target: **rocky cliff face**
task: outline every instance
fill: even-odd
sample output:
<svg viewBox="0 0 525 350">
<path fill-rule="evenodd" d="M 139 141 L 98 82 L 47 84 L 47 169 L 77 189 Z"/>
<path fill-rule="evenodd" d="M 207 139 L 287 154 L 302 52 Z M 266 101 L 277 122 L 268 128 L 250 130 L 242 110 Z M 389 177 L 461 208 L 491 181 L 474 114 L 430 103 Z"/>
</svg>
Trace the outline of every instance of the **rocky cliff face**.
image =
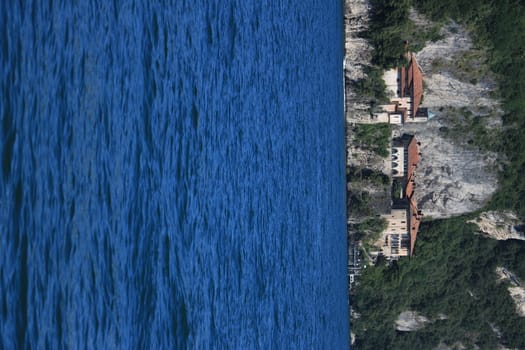
<svg viewBox="0 0 525 350">
<path fill-rule="evenodd" d="M 497 189 L 497 172 L 498 167 L 496 155 L 459 145 L 444 136 L 440 130 L 447 125 L 443 119 L 437 118 L 425 123 L 404 125 L 398 132 L 414 133 L 420 144 L 421 159 L 416 171 L 416 187 L 415 198 L 424 215 L 434 218 L 442 218 L 454 216 L 478 210 L 487 202 Z"/>
<path fill-rule="evenodd" d="M 468 221 L 477 225 L 481 233 L 491 238 L 499 240 L 506 240 L 510 239 L 525 240 L 524 223 L 519 220 L 515 213 L 507 211 L 500 212 L 496 211 L 488 211 L 480 214 L 476 219 Z"/>
<path fill-rule="evenodd" d="M 514 273 L 510 271 L 503 267 L 496 268 L 496 273 L 499 277 L 498 281 L 509 281 L 512 285 L 507 288 L 509 293 L 515 304 L 517 314 L 522 317 L 525 317 L 525 289 L 520 282 Z"/>
<path fill-rule="evenodd" d="M 346 0 L 345 5 L 345 89 L 346 106 L 347 121 L 349 122 L 353 119 L 365 118 L 369 117 L 369 105 L 368 100 L 355 94 L 351 87 L 351 82 L 361 79 L 366 78 L 365 68 L 370 65 L 372 48 L 365 39 L 359 37 L 359 34 L 368 29 L 369 15 L 369 5 L 367 0 Z"/>
<path fill-rule="evenodd" d="M 520 317 L 525 317 L 525 289 L 522 287 L 514 286 L 516 287 L 509 287 L 508 290 L 511 297 L 515 303 L 516 305 L 516 311 Z"/>
<path fill-rule="evenodd" d="M 420 51 L 416 55 L 417 60 L 425 76 L 424 105 L 434 109 L 444 106 L 459 107 L 467 107 L 472 110 L 493 109 L 501 113 L 499 102 L 491 98 L 490 94 L 496 87 L 495 81 L 485 61 L 486 54 L 483 50 L 474 47 L 470 36 L 462 26 L 452 22 L 442 28 L 441 33 L 442 39 L 435 42 L 430 42 Z"/>
<path fill-rule="evenodd" d="M 406 124 L 399 129 L 399 133 L 413 133 L 420 142 L 421 161 L 418 166 L 416 178 L 417 188 L 415 195 L 419 206 L 425 215 L 437 218 L 454 216 L 480 209 L 491 197 L 497 189 L 497 173 L 500 162 L 498 155 L 473 147 L 468 122 L 478 117 L 484 128 L 494 128 L 501 124 L 501 114 L 500 103 L 489 96 L 496 86 L 488 74 L 481 79 L 470 78 L 485 72 L 489 69 L 479 59 L 479 50 L 472 48 L 472 43 L 466 31 L 454 22 L 442 28 L 442 40 L 428 44 L 424 49 L 415 55 L 424 75 L 424 97 L 422 106 L 427 107 L 435 117 L 426 123 L 416 124 Z M 477 66 L 475 72 L 466 72 L 472 65 Z"/>
<path fill-rule="evenodd" d="M 428 318 L 419 314 L 418 312 L 414 311 L 405 311 L 400 314 L 395 322 L 395 326 L 396 330 L 405 332 L 412 331 L 416 331 L 422 329 L 426 324 L 430 322 Z"/>
<path fill-rule="evenodd" d="M 469 113 L 481 118 L 485 128 L 493 129 L 501 124 L 501 111 L 499 102 L 490 97 L 495 85 L 480 57 L 483 56 L 479 49 L 473 48 L 472 42 L 465 30 L 455 23 L 450 23 L 442 29 L 442 39 L 429 44 L 415 55 L 424 75 L 424 98 L 422 106 L 427 107 L 435 117 L 426 123 L 416 124 L 406 124 L 401 127 L 394 127 L 394 136 L 409 133 L 415 134 L 421 145 L 420 150 L 422 154 L 416 175 L 417 187 L 415 198 L 424 215 L 439 218 L 455 216 L 482 208 L 497 189 L 497 172 L 501 161 L 495 153 L 486 152 L 469 144 L 470 139 L 459 130 L 470 129 L 467 120 L 461 113 Z M 348 0 L 346 4 L 345 19 L 346 37 L 345 46 L 346 50 L 345 67 L 346 89 L 346 117 L 348 125 L 370 119 L 368 100 L 355 94 L 351 87 L 351 82 L 366 77 L 365 68 L 370 65 L 372 47 L 358 34 L 368 29 L 368 21 L 369 3 L 365 0 Z M 385 160 L 372 154 L 364 154 L 352 146 L 351 127 L 348 127 L 347 144 L 348 157 L 347 162 L 349 166 L 362 166 L 389 174 L 389 167 L 385 164 Z M 412 10 L 411 17 L 417 25 L 422 26 L 433 24 Z"/>
</svg>

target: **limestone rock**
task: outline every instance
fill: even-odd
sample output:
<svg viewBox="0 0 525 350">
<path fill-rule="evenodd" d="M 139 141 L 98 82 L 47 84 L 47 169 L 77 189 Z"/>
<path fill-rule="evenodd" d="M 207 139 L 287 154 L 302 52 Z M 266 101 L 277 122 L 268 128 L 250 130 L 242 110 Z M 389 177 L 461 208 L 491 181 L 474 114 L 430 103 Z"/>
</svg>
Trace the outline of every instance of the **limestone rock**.
<svg viewBox="0 0 525 350">
<path fill-rule="evenodd" d="M 499 240 L 515 239 L 520 240 L 525 240 L 525 235 L 523 231 L 523 224 L 513 212 L 507 211 L 497 212 L 499 211 L 489 211 L 481 213 L 479 217 L 469 222 L 477 225 L 481 233 L 491 238 Z"/>
<path fill-rule="evenodd" d="M 451 22 L 442 29 L 443 39 L 436 42 L 429 42 L 416 56 L 423 73 L 425 86 L 423 104 L 435 117 L 424 123 L 406 123 L 399 129 L 399 133 L 413 133 L 420 142 L 421 161 L 417 169 L 415 198 L 424 215 L 439 218 L 455 216 L 477 210 L 483 207 L 497 189 L 497 172 L 502 162 L 501 156 L 472 147 L 468 147 L 467 140 L 452 140 L 443 130 L 456 128 L 458 120 L 453 110 L 466 109 L 475 115 L 483 114 L 486 127 L 491 128 L 501 126 L 501 112 L 500 102 L 492 98 L 490 94 L 495 85 L 489 78 L 475 83 L 460 80 L 454 75 L 462 73 L 457 60 L 473 50 L 472 41 L 464 28 Z M 435 69 L 437 59 L 442 60 L 439 71 Z M 412 18 L 418 14 L 411 13 Z M 427 20 L 423 18 L 422 23 Z"/>
<path fill-rule="evenodd" d="M 513 287 L 509 287 L 508 290 L 510 294 L 511 298 L 512 298 L 516 305 L 516 311 L 520 317 L 525 317 L 525 289 L 522 287 L 515 286 Z"/>
<path fill-rule="evenodd" d="M 496 274 L 499 276 L 498 281 L 508 281 L 513 284 L 507 288 L 509 293 L 515 304 L 518 315 L 525 318 L 525 291 L 516 275 L 511 271 L 503 267 L 496 267 Z"/>
<path fill-rule="evenodd" d="M 418 312 L 414 311 L 405 311 L 400 314 L 395 322 L 395 326 L 396 330 L 405 332 L 408 331 L 416 331 L 422 329 L 426 324 L 426 323 L 430 322 L 428 318 L 419 314 Z"/>
<path fill-rule="evenodd" d="M 348 122 L 354 120 L 369 119 L 370 102 L 361 97 L 357 96 L 351 87 L 351 82 L 366 78 L 365 68 L 370 65 L 373 49 L 369 43 L 359 35 L 368 28 L 370 6 L 367 0 L 347 0 L 345 3 L 345 59 L 344 63 L 345 77 L 345 100 L 346 118 Z"/>
<path fill-rule="evenodd" d="M 451 139 L 445 138 L 439 130 L 444 125 L 442 120 L 436 118 L 424 123 L 406 123 L 399 132 L 405 132 L 415 134 L 417 139 L 421 144 L 419 148 L 421 155 L 415 177 L 416 184 L 415 199 L 424 215 L 434 218 L 442 218 L 454 216 L 474 211 L 483 207 L 497 189 L 497 172 L 498 166 L 496 154 L 484 153 L 455 144 Z"/>
</svg>

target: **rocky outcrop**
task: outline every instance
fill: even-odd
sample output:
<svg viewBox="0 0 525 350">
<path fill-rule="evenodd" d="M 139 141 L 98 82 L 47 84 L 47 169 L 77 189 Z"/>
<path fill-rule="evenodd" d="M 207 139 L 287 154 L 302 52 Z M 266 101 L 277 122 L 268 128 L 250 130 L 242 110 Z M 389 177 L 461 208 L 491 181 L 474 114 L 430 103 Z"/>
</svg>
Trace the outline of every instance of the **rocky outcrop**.
<svg viewBox="0 0 525 350">
<path fill-rule="evenodd" d="M 430 322 L 428 318 L 419 314 L 418 312 L 414 311 L 405 311 L 400 314 L 395 322 L 395 326 L 396 330 L 405 332 L 412 331 L 416 331 L 422 329 L 426 324 Z"/>
<path fill-rule="evenodd" d="M 352 176 L 351 167 L 379 173 L 389 174 L 390 158 L 381 157 L 370 150 L 357 147 L 355 143 L 355 124 L 370 120 L 370 103 L 369 98 L 356 93 L 354 83 L 362 79 L 367 79 L 366 69 L 370 66 L 373 49 L 368 42 L 364 39 L 362 34 L 368 30 L 370 5 L 367 0 L 345 0 L 345 59 L 344 64 L 345 86 L 345 116 L 347 125 L 346 130 L 346 159 L 348 183 L 347 182 L 348 199 L 347 222 L 351 224 L 361 222 L 369 214 L 363 214 L 362 211 L 383 212 L 385 207 L 390 207 L 390 190 L 388 186 Z M 364 210 L 354 210 L 360 206 L 357 202 L 361 203 Z M 348 234 L 354 234 L 350 224 Z"/>
<path fill-rule="evenodd" d="M 516 275 L 512 272 L 503 267 L 496 267 L 496 273 L 499 277 L 498 281 L 509 281 L 512 285 L 507 288 L 509 293 L 515 304 L 517 314 L 522 317 L 525 317 L 525 290 L 518 279 Z"/>
<path fill-rule="evenodd" d="M 498 281 L 509 281 L 515 286 L 521 286 L 521 284 L 517 277 L 514 273 L 503 267 L 497 267 L 496 270 L 496 274 L 499 276 Z"/>
<path fill-rule="evenodd" d="M 487 77 L 474 83 L 460 80 L 464 69 L 459 66 L 471 62 L 466 59 L 472 52 L 472 42 L 465 29 L 454 23 L 450 23 L 442 29 L 443 40 L 427 43 L 426 47 L 415 55 L 423 73 L 425 86 L 423 104 L 435 116 L 426 123 L 408 123 L 399 128 L 399 133 L 414 133 L 420 143 L 421 160 L 418 165 L 416 183 L 420 189 L 414 193 L 419 207 L 425 215 L 435 218 L 442 218 L 454 216 L 474 211 L 483 207 L 497 189 L 497 172 L 501 162 L 500 156 L 469 145 L 467 136 L 468 127 L 460 123 L 461 113 L 483 114 L 485 125 L 492 128 L 501 124 L 501 112 L 499 102 L 490 97 L 490 93 L 495 87 L 493 81 Z M 460 136 L 453 137 L 446 130 L 451 130 Z M 485 69 L 482 63 L 478 62 L 480 70 Z M 460 128 L 465 128 L 465 134 L 459 133 Z"/>
<path fill-rule="evenodd" d="M 425 81 L 426 87 L 424 102 L 425 106 L 434 109 L 444 106 L 457 107 L 466 107 L 478 110 L 480 107 L 499 108 L 497 102 L 490 98 L 488 89 L 485 83 L 481 83 L 473 84 L 461 81 L 454 77 L 450 72 L 443 71 L 441 72 L 432 74 L 426 77 Z"/>
<path fill-rule="evenodd" d="M 525 289 L 522 287 L 515 286 L 507 288 L 511 297 L 515 303 L 516 307 L 516 311 L 520 317 L 525 317 Z"/>
<path fill-rule="evenodd" d="M 465 59 L 475 50 L 466 30 L 452 22 L 443 28 L 442 33 L 443 39 L 428 43 L 424 49 L 415 55 L 423 72 L 425 85 L 423 107 L 428 107 L 431 113 L 436 116 L 425 123 L 408 123 L 400 127 L 393 127 L 395 137 L 405 133 L 415 134 L 420 143 L 421 160 L 416 171 L 416 184 L 420 189 L 415 192 L 415 199 L 424 215 L 436 218 L 451 217 L 478 210 L 484 206 L 498 188 L 497 172 L 502 163 L 500 156 L 468 145 L 468 138 L 457 131 L 469 127 L 460 124 L 460 114 L 464 109 L 477 116 L 482 114 L 486 127 L 493 128 L 501 125 L 500 103 L 489 96 L 495 87 L 494 82 L 486 75 L 474 83 L 459 78 L 466 76 L 459 65 L 468 65 L 473 61 Z M 350 86 L 351 82 L 365 77 L 365 69 L 370 63 L 372 47 L 358 34 L 367 29 L 369 4 L 366 0 L 351 0 L 346 2 L 347 6 L 345 15 L 346 41 L 345 79 L 347 85 L 345 90 L 347 123 L 370 122 L 369 101 L 356 95 Z M 390 174 L 389 163 L 370 152 L 360 150 L 353 145 L 351 128 L 349 125 L 347 136 L 347 164 L 351 166 L 364 167 Z M 412 9 L 410 15 L 417 25 L 424 27 L 434 25 Z M 445 130 L 452 130 L 460 136 L 455 139 Z M 481 63 L 475 62 L 481 67 Z"/>
<path fill-rule="evenodd" d="M 354 119 L 364 119 L 369 118 L 369 101 L 362 97 L 356 95 L 351 86 L 351 82 L 366 78 L 365 68 L 370 65 L 371 57 L 373 49 L 366 40 L 359 35 L 368 29 L 370 7 L 367 0 L 347 0 L 345 3 L 345 60 L 344 64 L 345 76 L 345 102 L 346 118 L 349 122 Z"/>
<path fill-rule="evenodd" d="M 421 143 L 419 148 L 421 155 L 416 172 L 416 185 L 419 189 L 415 193 L 415 198 L 424 215 L 434 218 L 444 218 L 471 212 L 479 209 L 484 206 L 497 189 L 497 176 L 496 171 L 498 167 L 496 154 L 485 153 L 459 145 L 444 136 L 440 129 L 446 125 L 442 119 L 436 118 L 424 123 L 417 123 L 405 124 L 400 131 L 415 134 L 417 139 Z"/>
<path fill-rule="evenodd" d="M 518 219 L 518 217 L 513 212 L 507 211 L 489 211 L 481 213 L 476 219 L 474 219 L 467 222 L 477 225 L 481 233 L 491 238 L 499 240 L 515 239 L 520 240 L 525 240 L 524 223 Z"/>
</svg>

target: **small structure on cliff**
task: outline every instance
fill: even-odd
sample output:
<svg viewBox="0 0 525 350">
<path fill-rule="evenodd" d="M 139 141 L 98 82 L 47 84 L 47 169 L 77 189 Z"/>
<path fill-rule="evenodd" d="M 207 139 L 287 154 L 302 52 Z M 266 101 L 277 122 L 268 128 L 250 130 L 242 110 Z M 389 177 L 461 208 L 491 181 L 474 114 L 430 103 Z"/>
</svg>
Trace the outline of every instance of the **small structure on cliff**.
<svg viewBox="0 0 525 350">
<path fill-rule="evenodd" d="M 383 122 L 393 124 L 402 124 L 408 122 L 426 122 L 428 119 L 428 109 L 420 107 L 423 97 L 423 77 L 421 69 L 417 63 L 415 54 L 411 53 L 407 55 L 409 62 L 407 66 L 396 68 L 386 71 L 383 77 L 387 88 L 387 92 L 391 95 L 390 104 L 384 105 L 380 105 L 378 112 L 374 113 L 372 118 L 379 122 Z"/>
<path fill-rule="evenodd" d="M 400 137 L 393 140 L 392 147 L 392 208 L 390 213 L 382 216 L 387 220 L 388 225 L 383 235 L 382 254 L 388 258 L 397 258 L 401 256 L 411 256 L 414 251 L 417 234 L 422 216 L 413 197 L 416 184 L 415 181 L 415 171 L 420 158 L 418 143 L 414 135 L 405 134 Z"/>
</svg>

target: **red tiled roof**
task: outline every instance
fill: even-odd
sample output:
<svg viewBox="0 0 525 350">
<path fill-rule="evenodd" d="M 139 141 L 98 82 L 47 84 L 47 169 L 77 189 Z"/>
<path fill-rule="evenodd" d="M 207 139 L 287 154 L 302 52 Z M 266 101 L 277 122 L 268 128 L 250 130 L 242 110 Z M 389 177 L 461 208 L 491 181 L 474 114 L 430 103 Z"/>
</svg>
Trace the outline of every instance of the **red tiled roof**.
<svg viewBox="0 0 525 350">
<path fill-rule="evenodd" d="M 407 168 L 406 187 L 405 192 L 410 204 L 410 226 L 409 230 L 410 234 L 410 254 L 412 257 L 415 246 L 416 239 L 418 234 L 421 217 L 418 213 L 417 203 L 414 201 L 412 197 L 414 189 L 414 182 L 413 184 L 415 170 L 420 159 L 419 156 L 419 148 L 415 136 L 413 136 L 410 141 L 407 147 L 408 159 L 407 158 L 408 170 Z"/>
<path fill-rule="evenodd" d="M 410 54 L 410 61 L 407 67 L 403 67 L 399 68 L 399 74 L 400 78 L 399 83 L 399 96 L 404 97 L 411 96 L 413 105 L 412 108 L 413 112 L 412 116 L 414 117 L 416 115 L 423 96 L 423 78 L 421 70 L 418 65 L 414 54 Z"/>
<path fill-rule="evenodd" d="M 409 64 L 407 68 L 407 87 L 410 89 L 412 87 L 414 72 L 413 65 L 413 61 L 412 56 L 409 63 Z"/>
<path fill-rule="evenodd" d="M 406 181 L 407 181 L 406 186 L 405 192 L 408 198 L 412 197 L 413 189 L 413 185 L 412 180 L 414 180 L 414 172 L 416 167 L 419 162 L 419 151 L 416 138 L 412 137 L 407 147 L 408 159 L 407 158 Z"/>
<path fill-rule="evenodd" d="M 409 227 L 410 235 L 410 256 L 412 256 L 415 248 L 415 244 L 420 225 L 421 217 L 418 213 L 418 209 L 416 204 L 411 198 L 410 200 L 410 229 Z"/>
<path fill-rule="evenodd" d="M 415 117 L 423 96 L 423 78 L 421 70 L 418 65 L 414 54 L 412 54 L 411 57 L 410 69 L 408 70 L 411 72 L 412 80 L 412 94 L 411 94 L 413 101 L 413 116 Z"/>
</svg>

